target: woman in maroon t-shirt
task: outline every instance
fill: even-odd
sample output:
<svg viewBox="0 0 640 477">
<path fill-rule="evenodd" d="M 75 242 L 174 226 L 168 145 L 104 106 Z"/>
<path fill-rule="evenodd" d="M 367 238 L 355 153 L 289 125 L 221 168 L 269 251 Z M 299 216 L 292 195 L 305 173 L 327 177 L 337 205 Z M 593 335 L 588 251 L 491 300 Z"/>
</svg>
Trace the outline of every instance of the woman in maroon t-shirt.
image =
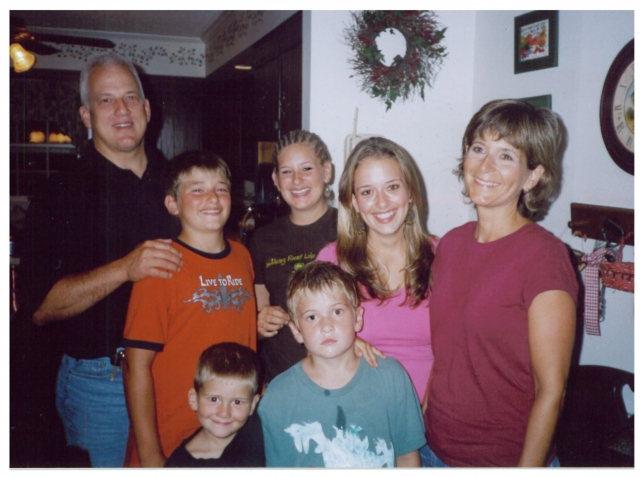
<svg viewBox="0 0 640 477">
<path fill-rule="evenodd" d="M 463 140 L 463 157 L 456 173 L 466 186 L 464 192 L 475 206 L 479 219 L 452 230 L 441 239 L 434 263 L 431 308 L 432 343 L 434 358 L 426 415 L 428 447 L 421 452 L 424 466 L 532 466 L 558 465 L 552 439 L 561 408 L 574 340 L 577 281 L 565 247 L 561 242 L 531 220 L 545 206 L 559 179 L 558 148 L 560 137 L 557 119 L 551 111 L 516 100 L 497 100 L 484 105 L 469 122 Z"/>
</svg>

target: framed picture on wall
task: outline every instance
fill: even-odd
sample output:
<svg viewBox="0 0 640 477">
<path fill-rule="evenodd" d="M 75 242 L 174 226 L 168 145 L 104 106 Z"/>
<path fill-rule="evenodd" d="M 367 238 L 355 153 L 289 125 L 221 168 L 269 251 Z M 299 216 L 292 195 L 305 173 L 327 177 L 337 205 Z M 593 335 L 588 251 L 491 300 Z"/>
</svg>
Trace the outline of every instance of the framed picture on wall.
<svg viewBox="0 0 640 477">
<path fill-rule="evenodd" d="M 520 99 L 536 107 L 542 107 L 552 110 L 552 97 L 549 93 L 548 95 L 535 96 L 531 97 L 521 98 Z"/>
<path fill-rule="evenodd" d="M 540 10 L 531 12 L 515 17 L 514 22 L 514 74 L 521 73 L 558 66 L 558 11 L 550 11 Z"/>
</svg>

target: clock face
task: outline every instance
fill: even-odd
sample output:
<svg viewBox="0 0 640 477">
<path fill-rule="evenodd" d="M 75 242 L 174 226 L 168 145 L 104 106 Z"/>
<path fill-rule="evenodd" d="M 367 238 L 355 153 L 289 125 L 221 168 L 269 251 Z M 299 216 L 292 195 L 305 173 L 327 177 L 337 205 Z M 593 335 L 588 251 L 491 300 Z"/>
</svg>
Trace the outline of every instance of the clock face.
<svg viewBox="0 0 640 477">
<path fill-rule="evenodd" d="M 612 106 L 612 117 L 616 134 L 618 139 L 623 146 L 632 153 L 634 152 L 634 63 L 632 62 L 624 71 L 619 80 L 616 87 Z"/>
<path fill-rule="evenodd" d="M 622 49 L 613 62 L 607 74 L 602 92 L 600 107 L 600 123 L 602 135 L 606 148 L 614 162 L 622 169 L 630 174 L 634 175 L 634 40 L 630 40 Z"/>
</svg>

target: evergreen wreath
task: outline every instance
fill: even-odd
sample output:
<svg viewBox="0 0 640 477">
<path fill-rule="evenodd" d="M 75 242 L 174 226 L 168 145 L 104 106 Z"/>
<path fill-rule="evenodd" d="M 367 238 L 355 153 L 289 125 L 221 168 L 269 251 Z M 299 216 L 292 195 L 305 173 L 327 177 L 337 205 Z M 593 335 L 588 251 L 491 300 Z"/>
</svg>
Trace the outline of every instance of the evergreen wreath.
<svg viewBox="0 0 640 477">
<path fill-rule="evenodd" d="M 447 55 L 446 48 L 440 44 L 446 30 L 439 24 L 433 11 L 386 11 L 375 10 L 369 11 L 351 12 L 353 24 L 344 30 L 345 40 L 355 53 L 355 57 L 348 59 L 355 71 L 361 78 L 361 89 L 371 95 L 384 101 L 388 111 L 399 96 L 405 100 L 419 91 L 421 97 L 424 101 L 424 88 L 426 84 L 431 88 L 440 66 Z M 380 33 L 387 29 L 393 29 L 405 36 L 407 47 L 405 58 L 397 55 L 389 67 L 380 62 L 383 57 L 376 43 L 376 39 Z"/>
</svg>

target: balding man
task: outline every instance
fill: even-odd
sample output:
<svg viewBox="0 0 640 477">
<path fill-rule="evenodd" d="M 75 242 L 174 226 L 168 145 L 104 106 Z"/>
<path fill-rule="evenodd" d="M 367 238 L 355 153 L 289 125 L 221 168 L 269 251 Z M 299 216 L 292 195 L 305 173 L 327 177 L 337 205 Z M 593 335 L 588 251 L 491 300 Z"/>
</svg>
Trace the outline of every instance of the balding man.
<svg viewBox="0 0 640 477">
<path fill-rule="evenodd" d="M 122 382 L 121 364 L 122 356 L 121 340 L 132 283 L 148 276 L 167 278 L 179 271 L 182 258 L 169 239 L 176 231 L 171 216 L 165 211 L 161 177 L 164 160 L 145 145 L 144 137 L 151 112 L 134 65 L 114 53 L 92 58 L 80 74 L 81 101 L 80 114 L 93 139 L 87 150 L 52 184 L 47 194 L 33 199 L 25 227 L 34 245 L 24 253 L 25 272 L 33 278 L 30 288 L 32 302 L 38 307 L 33 314 L 33 321 L 40 326 L 55 321 L 64 321 L 63 357 L 57 380 L 56 403 L 65 428 L 67 445 L 87 449 L 93 467 L 118 467 L 123 465 L 129 424 Z"/>
</svg>

